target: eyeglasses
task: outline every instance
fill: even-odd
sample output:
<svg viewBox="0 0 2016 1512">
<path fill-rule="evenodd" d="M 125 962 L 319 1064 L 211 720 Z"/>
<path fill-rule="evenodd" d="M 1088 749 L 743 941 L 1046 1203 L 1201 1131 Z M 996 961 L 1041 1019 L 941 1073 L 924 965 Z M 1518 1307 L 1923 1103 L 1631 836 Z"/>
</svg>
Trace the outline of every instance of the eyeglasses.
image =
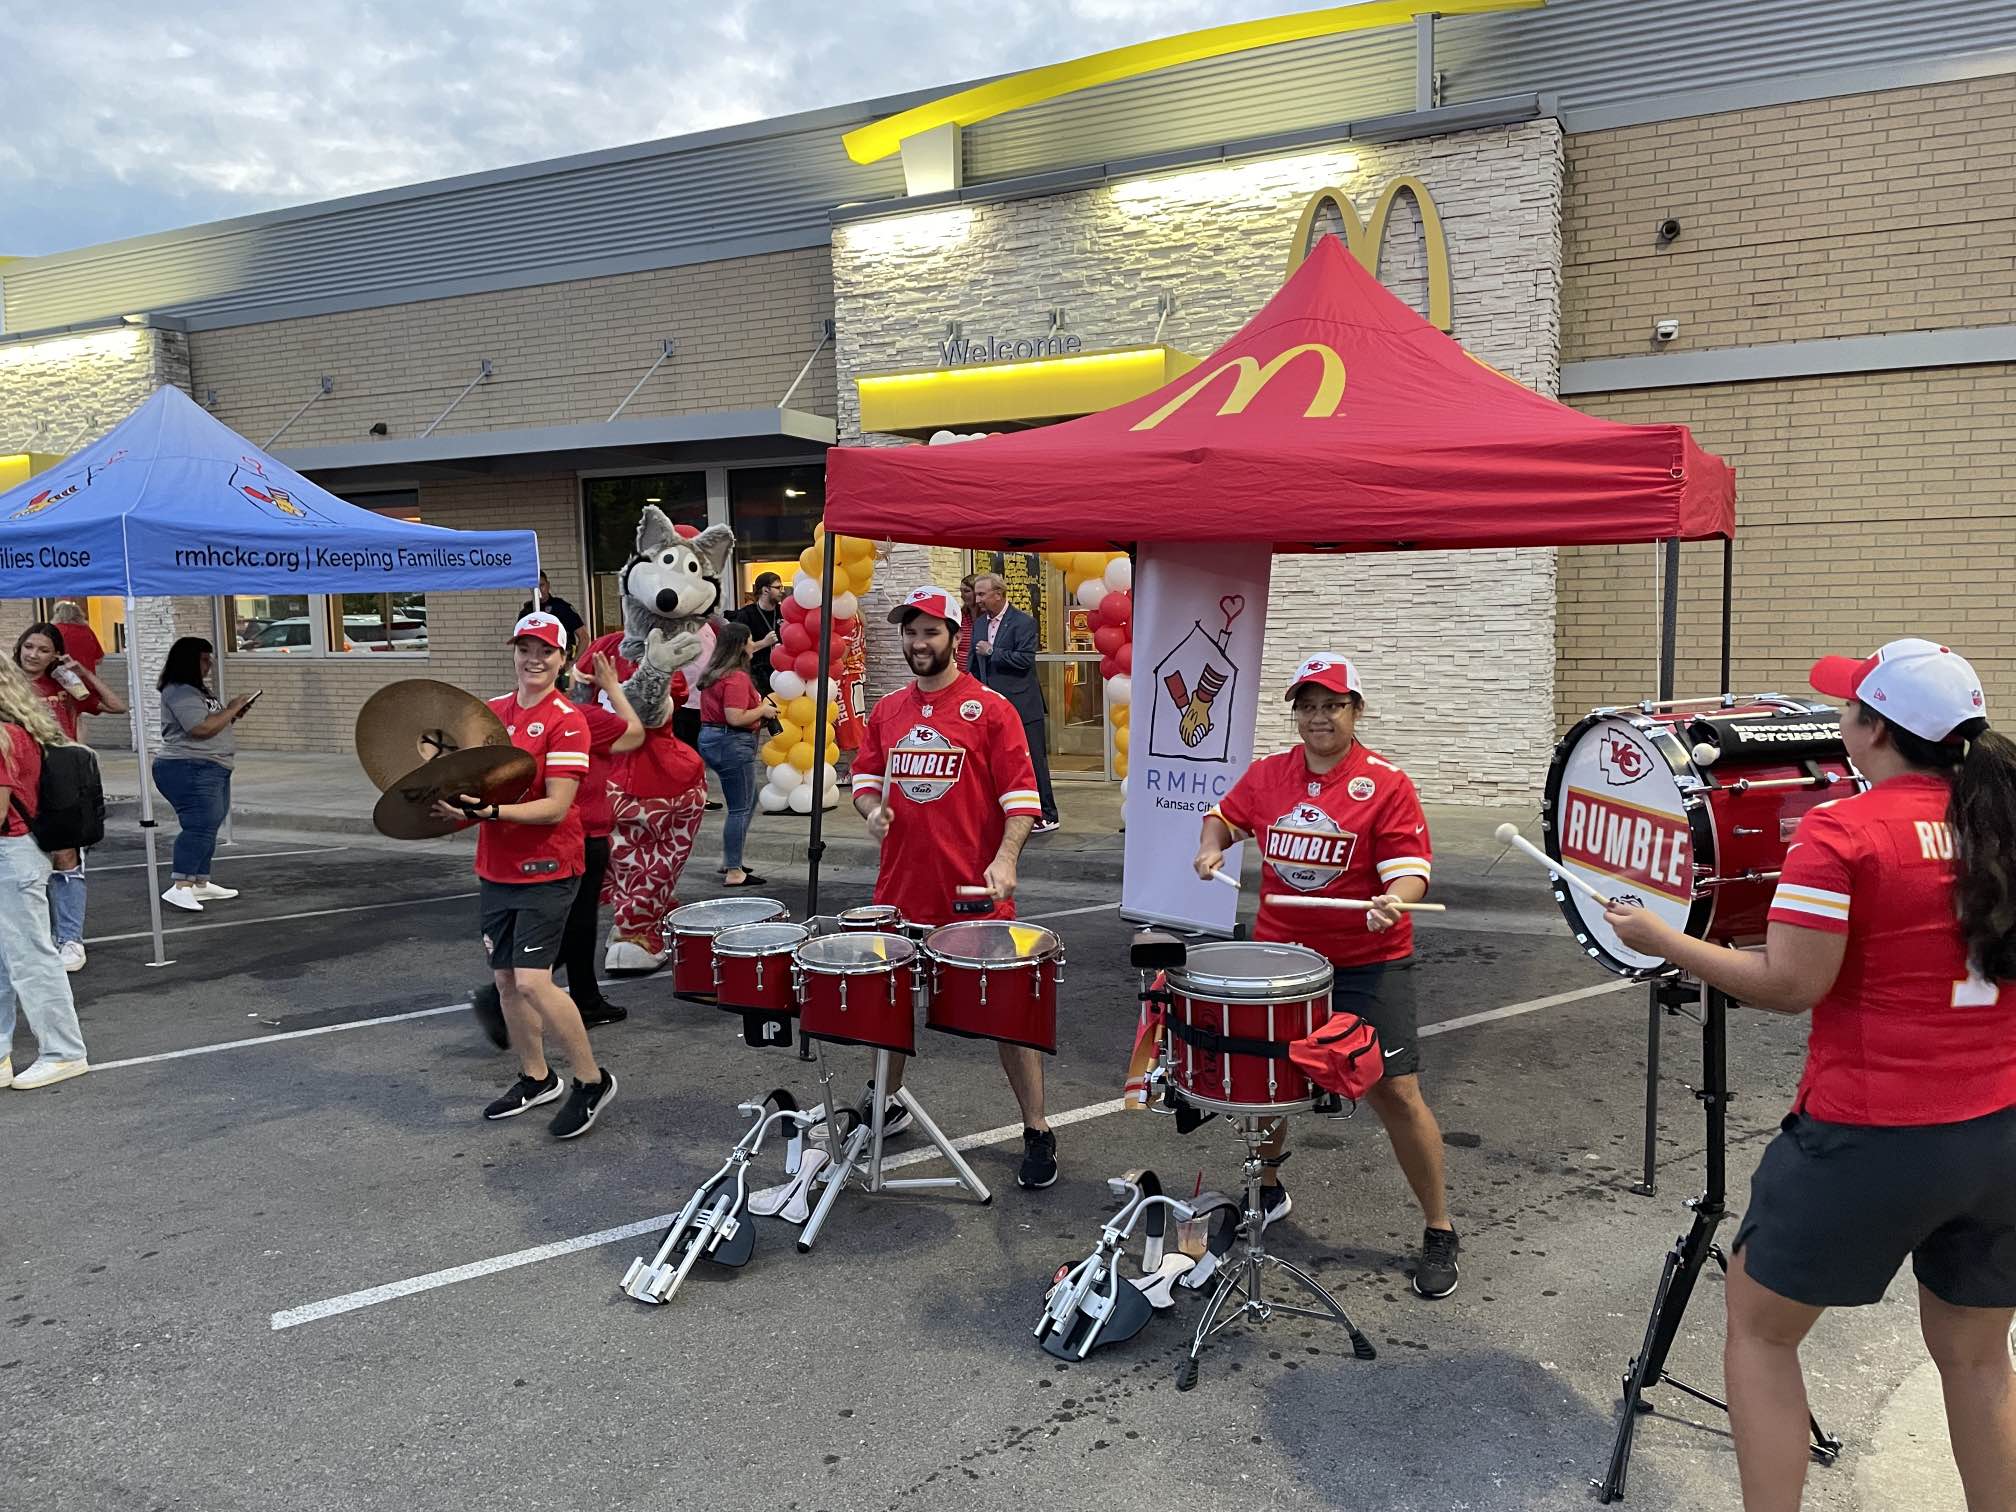
<svg viewBox="0 0 2016 1512">
<path fill-rule="evenodd" d="M 1301 720 L 1332 719 L 1341 714 L 1352 710 L 1353 706 L 1348 703 L 1335 703 L 1318 706 L 1297 704 L 1293 711 L 1296 718 Z"/>
</svg>

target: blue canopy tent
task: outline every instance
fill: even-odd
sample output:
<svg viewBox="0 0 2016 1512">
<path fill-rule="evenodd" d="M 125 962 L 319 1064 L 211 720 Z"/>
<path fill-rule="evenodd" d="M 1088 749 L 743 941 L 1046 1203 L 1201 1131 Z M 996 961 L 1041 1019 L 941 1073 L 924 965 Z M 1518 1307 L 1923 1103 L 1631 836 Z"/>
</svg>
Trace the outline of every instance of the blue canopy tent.
<svg viewBox="0 0 2016 1512">
<path fill-rule="evenodd" d="M 536 537 L 532 531 L 459 531 L 386 517 L 343 501 L 261 452 L 173 387 L 163 387 L 101 441 L 0 496 L 0 598 L 121 597 L 126 601 L 127 653 L 156 966 L 164 957 L 146 721 L 143 717 L 141 626 L 134 602 L 137 597 L 254 594 L 328 594 L 535 588 L 539 570 Z"/>
</svg>

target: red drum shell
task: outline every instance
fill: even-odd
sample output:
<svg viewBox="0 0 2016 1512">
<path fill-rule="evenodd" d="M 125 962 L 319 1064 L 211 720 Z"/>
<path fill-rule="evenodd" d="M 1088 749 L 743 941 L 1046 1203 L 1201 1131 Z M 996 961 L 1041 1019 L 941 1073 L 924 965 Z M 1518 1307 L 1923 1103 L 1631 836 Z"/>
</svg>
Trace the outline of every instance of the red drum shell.
<svg viewBox="0 0 2016 1512">
<path fill-rule="evenodd" d="M 806 928 L 777 921 L 735 927 L 722 931 L 712 943 L 717 1007 L 738 1012 L 758 1010 L 792 1017 L 798 1013 L 793 972 L 795 950 L 810 934 Z M 756 950 L 735 938 L 747 932 L 778 936 L 777 942 Z"/>
<path fill-rule="evenodd" d="M 1305 1110 L 1320 1091 L 1290 1059 L 1202 1049 L 1172 1035 L 1167 1048 L 1169 1080 L 1187 1100 L 1209 1110 L 1226 1112 L 1265 1112 Z M 1329 991 L 1304 999 L 1286 1003 L 1218 1002 L 1176 994 L 1169 1010 L 1171 1017 L 1190 1026 L 1227 1037 L 1290 1043 L 1314 1033 L 1332 1015 Z"/>
<path fill-rule="evenodd" d="M 712 945 L 714 937 L 725 929 L 739 924 L 786 919 L 789 911 L 780 901 L 762 898 L 716 898 L 674 909 L 665 919 L 665 934 L 671 948 L 674 995 L 705 1003 L 715 1002 L 716 980 Z"/>
<path fill-rule="evenodd" d="M 796 972 L 801 1032 L 808 1037 L 911 1055 L 915 1053 L 915 1019 L 919 958 L 916 947 L 902 936 L 881 932 L 857 932 L 816 937 L 797 947 Z"/>
<path fill-rule="evenodd" d="M 1056 1054 L 1057 997 L 1063 964 L 1061 945 L 1048 931 L 993 921 L 970 921 L 936 929 L 924 942 L 930 971 L 927 1027 L 940 1032 L 1019 1045 L 1051 1054 Z M 1042 949 L 1026 956 L 985 960 L 960 950 L 960 942 L 1007 929 L 1031 930 L 1049 939 Z"/>
</svg>

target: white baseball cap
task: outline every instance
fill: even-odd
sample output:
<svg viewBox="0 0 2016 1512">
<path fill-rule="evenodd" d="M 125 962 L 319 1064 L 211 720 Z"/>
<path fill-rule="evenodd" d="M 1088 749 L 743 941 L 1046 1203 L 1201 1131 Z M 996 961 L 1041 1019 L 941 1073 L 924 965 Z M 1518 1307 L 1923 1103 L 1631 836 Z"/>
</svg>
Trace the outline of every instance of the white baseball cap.
<svg viewBox="0 0 2016 1512">
<path fill-rule="evenodd" d="M 1335 653 L 1320 652 L 1311 655 L 1298 666 L 1289 683 L 1286 699 L 1292 702 L 1298 690 L 1305 684 L 1314 684 L 1335 692 L 1363 695 L 1363 690 L 1354 666 L 1348 659 Z"/>
<path fill-rule="evenodd" d="M 1944 742 L 1965 721 L 1986 717 L 1980 677 L 1970 663 L 1947 647 L 1920 638 L 1904 638 L 1887 643 L 1866 659 L 1839 655 L 1822 657 L 1811 669 L 1810 685 L 1825 695 L 1864 703 L 1899 726 L 1927 740 Z"/>
<path fill-rule="evenodd" d="M 540 640 L 556 649 L 564 648 L 566 638 L 564 628 L 555 616 L 543 612 L 535 611 L 526 614 L 516 622 L 512 636 L 512 641 L 529 636 Z"/>
<path fill-rule="evenodd" d="M 888 618 L 891 623 L 902 623 L 911 612 L 920 612 L 942 619 L 955 628 L 961 624 L 960 606 L 956 595 L 936 586 L 928 585 L 912 590 L 905 600 L 890 611 Z"/>
</svg>

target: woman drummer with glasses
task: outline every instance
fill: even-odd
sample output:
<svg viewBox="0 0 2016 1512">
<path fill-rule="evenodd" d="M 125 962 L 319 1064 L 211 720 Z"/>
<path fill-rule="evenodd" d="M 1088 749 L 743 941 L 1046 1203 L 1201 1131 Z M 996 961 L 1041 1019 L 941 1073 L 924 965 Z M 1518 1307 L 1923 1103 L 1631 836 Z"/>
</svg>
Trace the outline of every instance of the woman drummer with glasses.
<svg viewBox="0 0 2016 1512">
<path fill-rule="evenodd" d="M 1285 752 L 1256 761 L 1205 821 L 1194 869 L 1205 878 L 1221 868 L 1226 848 L 1249 835 L 1261 839 L 1261 898 L 1253 938 L 1301 945 L 1324 956 L 1333 965 L 1332 1005 L 1372 1023 L 1379 1037 L 1385 1073 L 1366 1098 L 1386 1130 L 1426 1222 L 1412 1285 L 1422 1297 L 1444 1298 L 1458 1287 L 1458 1242 L 1447 1208 L 1441 1129 L 1420 1091 L 1411 917 L 1394 906 L 1422 900 L 1430 877 L 1430 840 L 1417 792 L 1404 772 L 1358 743 L 1354 732 L 1365 703 L 1356 670 L 1341 654 L 1309 656 L 1296 671 L 1288 690 L 1302 742 Z M 1271 902 L 1287 894 L 1370 900 L 1370 910 L 1298 908 Z M 1286 1215 L 1292 1204 L 1272 1164 L 1263 1179 L 1266 1222 Z M 1278 1125 L 1268 1158 L 1281 1160 L 1285 1125 Z"/>
</svg>

